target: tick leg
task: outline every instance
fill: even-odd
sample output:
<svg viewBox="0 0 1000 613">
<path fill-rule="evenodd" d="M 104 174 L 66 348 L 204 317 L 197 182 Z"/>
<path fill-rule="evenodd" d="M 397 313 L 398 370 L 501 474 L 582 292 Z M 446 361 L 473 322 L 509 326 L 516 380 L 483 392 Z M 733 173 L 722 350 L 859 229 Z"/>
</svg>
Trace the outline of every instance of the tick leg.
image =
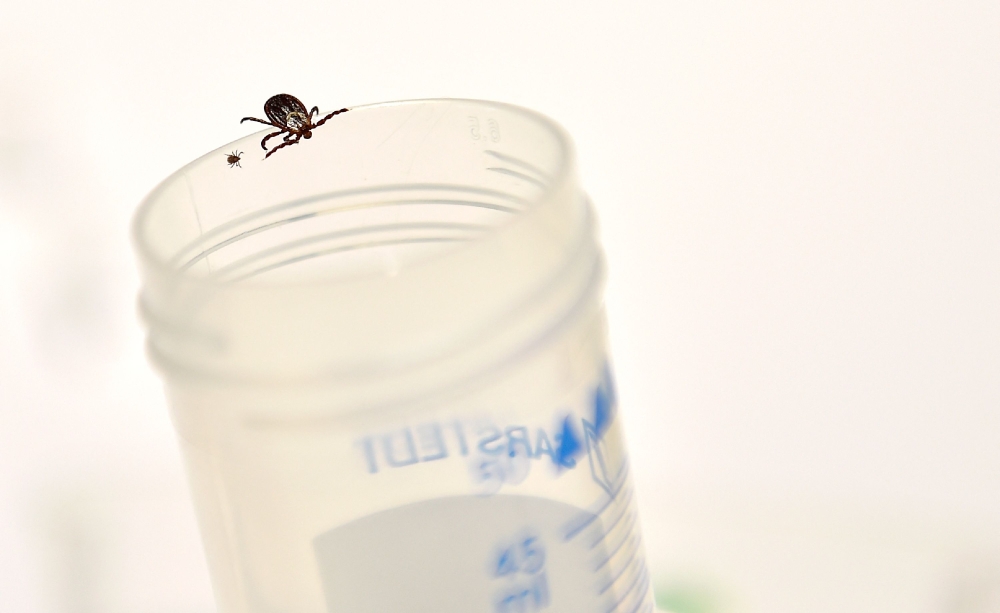
<svg viewBox="0 0 1000 613">
<path fill-rule="evenodd" d="M 242 123 L 249 120 L 252 121 L 276 127 L 272 122 L 259 119 L 251 117 L 246 117 L 241 119 L 240 123 Z"/>
<path fill-rule="evenodd" d="M 265 159 L 271 155 L 278 150 L 284 147 L 296 144 L 300 141 L 301 137 L 300 135 L 295 135 L 299 137 L 294 140 L 286 141 L 276 147 L 272 149 L 265 155 Z"/>
<path fill-rule="evenodd" d="M 319 113 L 319 111 L 318 107 L 313 107 L 311 111 L 310 110 L 310 114 L 309 116 L 311 120 L 312 118 L 312 117 Z"/>
<path fill-rule="evenodd" d="M 350 109 L 344 108 L 333 112 L 327 115 L 314 124 L 314 127 L 318 127 L 324 124 L 328 120 L 334 116 L 348 111 Z"/>
<path fill-rule="evenodd" d="M 262 149 L 266 150 L 266 146 L 265 143 L 271 138 L 279 135 L 281 134 L 285 131 L 283 130 L 265 136 L 261 142 L 261 145 Z M 286 139 L 287 141 L 287 136 Z"/>
</svg>

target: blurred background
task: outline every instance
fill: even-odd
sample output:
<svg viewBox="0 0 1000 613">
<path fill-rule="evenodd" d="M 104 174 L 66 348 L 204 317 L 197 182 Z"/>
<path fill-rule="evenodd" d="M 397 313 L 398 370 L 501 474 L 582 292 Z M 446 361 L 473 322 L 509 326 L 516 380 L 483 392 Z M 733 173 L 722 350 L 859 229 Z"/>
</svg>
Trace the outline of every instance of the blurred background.
<svg viewBox="0 0 1000 613">
<path fill-rule="evenodd" d="M 1000 5 L 994 0 L 699 1 L 302 2 L 286 5 L 259 2 L 0 0 L 0 610 L 34 613 L 210 613 L 214 608 L 199 539 L 160 383 L 145 362 L 135 306 L 138 281 L 128 236 L 129 217 L 144 195 L 183 163 L 257 129 L 237 123 L 275 93 L 288 92 L 323 108 L 423 97 L 484 98 L 520 104 L 546 113 L 567 127 L 578 147 L 583 184 L 597 205 L 611 271 L 607 297 L 614 357 L 658 602 L 680 613 L 822 612 L 993 613 L 1000 611 Z"/>
</svg>

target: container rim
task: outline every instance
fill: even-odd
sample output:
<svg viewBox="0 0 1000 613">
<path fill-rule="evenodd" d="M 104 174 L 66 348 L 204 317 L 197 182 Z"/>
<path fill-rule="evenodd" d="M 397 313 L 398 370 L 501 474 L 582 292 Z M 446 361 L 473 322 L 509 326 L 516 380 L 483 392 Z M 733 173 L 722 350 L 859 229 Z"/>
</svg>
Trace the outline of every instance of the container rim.
<svg viewBox="0 0 1000 613">
<path fill-rule="evenodd" d="M 347 107 L 350 111 L 407 105 L 460 103 L 482 105 L 502 108 L 529 118 L 551 135 L 560 150 L 550 181 L 536 196 L 527 200 L 528 208 L 513 218 L 511 222 L 527 217 L 540 208 L 532 205 L 543 203 L 564 188 L 575 165 L 575 153 L 569 133 L 558 123 L 546 115 L 519 105 L 480 99 L 452 98 L 423 98 L 383 102 Z M 225 144 L 196 158 L 164 178 L 140 201 L 130 223 L 130 238 L 138 257 L 140 265 L 152 273 L 199 286 L 218 287 L 232 283 L 194 274 L 190 271 L 172 266 L 169 258 L 162 258 L 154 254 L 145 236 L 149 229 L 145 221 L 164 190 L 201 161 L 231 147 L 237 142 L 266 130 L 261 130 Z M 293 281 L 284 280 L 279 283 L 271 282 L 253 285 L 258 288 L 268 288 L 304 286 L 332 286 L 358 280 L 358 277 L 338 277 Z M 505 223 L 491 228 L 479 236 L 458 245 L 452 250 L 438 256 L 448 257 L 458 255 L 466 248 L 496 235 L 513 224 Z M 375 278 L 377 273 L 365 273 L 361 278 Z M 400 270 L 400 275 L 405 272 L 405 267 Z"/>
</svg>

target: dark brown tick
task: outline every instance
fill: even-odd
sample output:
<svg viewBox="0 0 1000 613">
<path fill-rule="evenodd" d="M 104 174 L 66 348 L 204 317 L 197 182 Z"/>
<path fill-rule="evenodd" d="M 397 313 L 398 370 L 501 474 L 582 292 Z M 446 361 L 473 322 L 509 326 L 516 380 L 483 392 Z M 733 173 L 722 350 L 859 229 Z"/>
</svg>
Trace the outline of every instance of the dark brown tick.
<svg viewBox="0 0 1000 613">
<path fill-rule="evenodd" d="M 269 121 L 250 117 L 243 118 L 240 123 L 250 120 L 274 127 L 279 131 L 266 135 L 261 142 L 262 149 L 267 150 L 266 143 L 270 138 L 283 134 L 287 134 L 281 144 L 267 152 L 265 159 L 278 150 L 284 147 L 296 144 L 303 138 L 308 139 L 312 137 L 312 131 L 334 116 L 349 110 L 345 108 L 330 113 L 313 124 L 312 118 L 319 113 L 318 107 L 313 107 L 309 112 L 300 100 L 290 94 L 278 94 L 268 99 L 264 106 L 265 113 Z"/>
<path fill-rule="evenodd" d="M 235 151 L 227 155 L 227 162 L 231 168 L 234 166 L 241 168 L 240 161 L 241 157 L 243 153 Z"/>
</svg>

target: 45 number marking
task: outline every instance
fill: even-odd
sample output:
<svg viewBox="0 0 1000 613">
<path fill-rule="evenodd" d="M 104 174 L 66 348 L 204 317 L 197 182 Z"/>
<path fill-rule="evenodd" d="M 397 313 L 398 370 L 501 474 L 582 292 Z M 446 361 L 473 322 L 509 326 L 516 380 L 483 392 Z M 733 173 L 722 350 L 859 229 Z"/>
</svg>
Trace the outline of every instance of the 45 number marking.
<svg viewBox="0 0 1000 613">
<path fill-rule="evenodd" d="M 493 576 L 506 579 L 494 595 L 494 613 L 532 613 L 548 608 L 551 603 L 547 573 L 545 572 L 546 558 L 545 548 L 539 536 L 531 532 L 526 532 L 511 542 L 506 543 L 499 547 L 493 565 Z"/>
</svg>

